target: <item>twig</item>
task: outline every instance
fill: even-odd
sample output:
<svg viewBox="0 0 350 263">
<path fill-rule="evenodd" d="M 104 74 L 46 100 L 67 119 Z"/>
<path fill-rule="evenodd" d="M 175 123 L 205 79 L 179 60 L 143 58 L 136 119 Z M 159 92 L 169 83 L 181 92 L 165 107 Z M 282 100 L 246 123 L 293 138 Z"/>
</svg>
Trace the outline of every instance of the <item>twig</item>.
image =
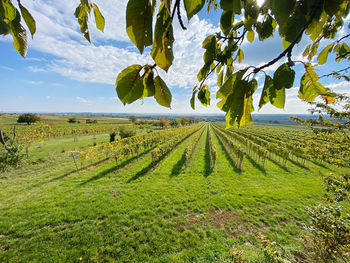
<svg viewBox="0 0 350 263">
<path fill-rule="evenodd" d="M 348 55 L 350 54 L 350 51 L 349 51 L 345 53 L 336 57 L 336 61 L 337 60 L 341 58 L 344 58 Z"/>
<path fill-rule="evenodd" d="M 336 41 L 336 43 L 338 43 L 344 39 L 350 37 L 350 34 L 346 35 Z"/>
<path fill-rule="evenodd" d="M 350 66 L 341 70 L 337 71 L 327 74 L 320 76 L 319 79 L 326 77 L 332 76 L 337 74 L 338 73 L 345 71 L 350 70 Z"/>
</svg>

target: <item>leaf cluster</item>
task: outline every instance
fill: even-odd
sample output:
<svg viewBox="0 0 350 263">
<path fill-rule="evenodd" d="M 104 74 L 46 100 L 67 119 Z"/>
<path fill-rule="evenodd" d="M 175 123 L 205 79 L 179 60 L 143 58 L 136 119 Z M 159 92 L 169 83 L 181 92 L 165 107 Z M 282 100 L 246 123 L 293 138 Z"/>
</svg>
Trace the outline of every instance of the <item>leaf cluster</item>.
<svg viewBox="0 0 350 263">
<path fill-rule="evenodd" d="M 21 56 L 25 58 L 28 50 L 27 32 L 22 22 L 23 19 L 32 37 L 33 37 L 36 32 L 36 22 L 28 9 L 23 6 L 20 0 L 17 0 L 17 7 L 13 0 L 0 0 L 0 35 L 6 35 L 11 34 L 13 41 L 13 46 Z M 105 20 L 97 5 L 90 0 L 80 0 L 80 4 L 75 11 L 75 16 L 78 20 L 81 31 L 86 39 L 91 42 L 88 24 L 90 13 L 91 15 L 92 9 L 95 17 L 96 27 L 103 32 L 105 24 Z"/>
<path fill-rule="evenodd" d="M 293 48 L 306 36 L 314 42 L 305 49 L 304 55 L 311 61 L 318 52 L 318 48 L 321 40 L 335 39 L 336 34 L 344 25 L 344 19 L 349 12 L 350 4 L 347 0 L 268 0 L 260 7 L 255 0 L 221 0 L 220 2 L 214 1 L 207 1 L 207 10 L 221 8 L 220 32 L 208 36 L 203 42 L 202 46 L 205 51 L 203 57 L 204 64 L 197 76 L 199 84 L 194 87 L 190 103 L 194 110 L 196 97 L 205 106 L 210 104 L 210 89 L 206 81 L 211 74 L 216 73 L 218 90 L 216 96 L 220 101 L 217 106 L 226 113 L 226 122 L 228 127 L 234 125 L 238 127 L 252 122 L 251 114 L 254 110 L 253 103 L 253 95 L 258 88 L 257 74 L 261 72 L 265 73 L 265 81 L 259 103 L 259 109 L 269 103 L 280 109 L 284 108 L 286 99 L 286 89 L 293 87 L 295 79 L 294 65 L 299 62 L 304 64 L 305 72 L 300 81 L 299 98 L 308 102 L 314 101 L 319 95 L 329 103 L 333 103 L 335 99 L 335 94 L 321 83 L 315 69 L 316 65 L 292 60 Z M 173 3 L 169 0 L 162 0 L 156 17 L 156 21 L 153 34 L 153 17 L 157 2 L 146 0 L 139 1 L 130 0 L 126 9 L 127 32 L 131 40 L 142 54 L 146 46 L 152 46 L 151 55 L 155 63 L 153 66 L 147 66 L 134 65 L 130 75 L 124 69 L 118 77 L 116 83 L 118 95 L 124 104 L 132 102 L 145 96 L 141 89 L 152 91 L 145 94 L 155 97 L 159 104 L 169 108 L 170 104 L 158 99 L 153 90 L 153 69 L 157 66 L 167 72 L 172 64 L 174 57 L 172 49 L 174 40 L 173 21 L 177 10 L 179 23 L 184 28 L 180 12 L 180 3 L 184 4 L 188 21 L 203 8 L 206 0 L 177 0 Z M 243 43 L 245 39 L 249 42 L 262 41 L 273 37 L 277 29 L 282 41 L 283 52 L 275 58 L 260 67 L 250 65 L 243 69 L 239 69 L 236 65 L 244 61 Z M 319 65 L 326 64 L 329 52 L 337 54 L 336 61 L 349 60 L 349 46 L 344 42 L 344 38 L 330 44 L 319 53 L 317 59 Z M 283 63 L 270 76 L 263 70 L 285 58 L 289 61 Z M 171 98 L 170 92 L 167 88 L 167 97 Z M 119 96 L 122 92 L 128 96 Z M 143 68 L 145 73 L 139 74 Z"/>
</svg>

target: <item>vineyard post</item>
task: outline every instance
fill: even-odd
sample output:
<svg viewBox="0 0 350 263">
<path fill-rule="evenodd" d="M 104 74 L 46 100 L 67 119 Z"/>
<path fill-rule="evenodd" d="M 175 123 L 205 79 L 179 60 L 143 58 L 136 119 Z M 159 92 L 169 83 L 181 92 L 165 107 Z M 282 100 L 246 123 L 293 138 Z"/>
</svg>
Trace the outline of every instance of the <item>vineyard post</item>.
<svg viewBox="0 0 350 263">
<path fill-rule="evenodd" d="M 113 153 L 116 164 L 117 167 L 118 165 L 118 160 L 115 152 Z"/>
<path fill-rule="evenodd" d="M 73 152 L 71 152 L 71 155 L 75 164 L 77 172 L 79 170 L 78 165 L 77 165 L 75 157 Z"/>
</svg>

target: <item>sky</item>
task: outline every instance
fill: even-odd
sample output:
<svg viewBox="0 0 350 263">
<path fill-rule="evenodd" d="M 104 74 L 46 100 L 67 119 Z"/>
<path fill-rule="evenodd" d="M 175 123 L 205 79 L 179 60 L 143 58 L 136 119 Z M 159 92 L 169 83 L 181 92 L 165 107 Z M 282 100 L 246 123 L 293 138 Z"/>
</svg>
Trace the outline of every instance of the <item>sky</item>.
<svg viewBox="0 0 350 263">
<path fill-rule="evenodd" d="M 215 96 L 217 90 L 215 74 L 209 78 L 207 83 L 210 87 L 211 95 L 211 106 L 205 107 L 196 102 L 196 110 L 192 110 L 189 104 L 193 87 L 198 83 L 196 76 L 203 63 L 203 55 L 202 42 L 207 35 L 219 32 L 220 11 L 210 12 L 202 11 L 188 22 L 182 9 L 183 18 L 188 30 L 182 30 L 177 20 L 174 23 L 174 62 L 168 73 L 158 69 L 160 76 L 165 80 L 173 95 L 171 110 L 158 105 L 153 98 L 147 98 L 143 101 L 139 100 L 130 105 L 124 106 L 117 97 L 115 86 L 115 79 L 121 70 L 132 64 L 153 64 L 148 47 L 141 56 L 126 34 L 125 15 L 127 0 L 95 0 L 106 20 L 104 33 L 97 30 L 91 18 L 90 27 L 92 43 L 87 42 L 80 32 L 78 24 L 73 13 L 80 0 L 61 1 L 55 0 L 21 0 L 22 4 L 31 12 L 36 21 L 37 31 L 33 39 L 29 37 L 29 47 L 26 59 L 22 58 L 13 48 L 11 35 L 0 37 L 0 79 L 0 112 L 86 112 L 129 113 L 189 113 L 220 113 Z M 235 66 L 240 69 L 247 65 L 261 65 L 272 59 L 282 52 L 281 40 L 275 31 L 275 38 L 261 42 L 256 41 L 252 44 L 246 41 L 243 44 L 245 59 L 243 63 Z M 282 110 L 269 105 L 264 106 L 259 112 L 263 113 L 300 114 L 307 113 L 308 105 L 297 98 L 302 67 L 296 65 L 296 80 L 293 88 L 287 90 L 286 108 Z M 350 94 L 349 83 L 327 78 L 324 83 L 338 92 Z M 326 66 L 319 68 L 319 75 L 329 73 L 333 70 L 343 68 L 344 64 L 335 63 L 332 54 Z M 293 58 L 304 60 L 301 55 L 309 41 L 304 39 L 293 51 Z M 256 113 L 264 79 L 258 76 L 259 87 L 253 98 Z M 283 61 L 267 68 L 267 73 L 272 73 Z M 349 33 L 350 29 L 346 28 L 339 33 L 339 37 Z M 346 26 L 350 21 L 350 15 L 346 20 Z"/>
</svg>

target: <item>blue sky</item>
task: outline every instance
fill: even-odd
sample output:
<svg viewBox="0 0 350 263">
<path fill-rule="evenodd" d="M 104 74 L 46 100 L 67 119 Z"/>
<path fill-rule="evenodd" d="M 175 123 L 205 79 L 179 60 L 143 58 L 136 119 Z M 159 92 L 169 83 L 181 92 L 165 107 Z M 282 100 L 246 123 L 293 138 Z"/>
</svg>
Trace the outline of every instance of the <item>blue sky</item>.
<svg viewBox="0 0 350 263">
<path fill-rule="evenodd" d="M 23 5 L 30 10 L 37 22 L 37 32 L 29 43 L 28 55 L 25 60 L 13 49 L 11 36 L 0 37 L 0 52 L 2 58 L 0 62 L 1 91 L 0 102 L 0 112 L 83 112 L 164 113 L 219 113 L 220 111 L 216 106 L 215 92 L 217 89 L 215 83 L 216 79 L 214 75 L 207 81 L 212 91 L 211 106 L 203 107 L 197 102 L 197 108 L 194 112 L 189 105 L 192 87 L 197 84 L 196 75 L 202 64 L 203 51 L 201 44 L 204 38 L 209 34 L 219 31 L 220 12 L 212 12 L 208 15 L 205 11 L 194 17 L 187 26 L 189 30 L 183 31 L 175 21 L 174 63 L 168 74 L 161 71 L 160 75 L 165 79 L 173 94 L 172 109 L 168 109 L 158 105 L 153 98 L 147 98 L 144 102 L 138 101 L 130 105 L 124 106 L 117 98 L 114 84 L 116 77 L 121 70 L 131 64 L 139 64 L 152 63 L 148 49 L 141 56 L 128 38 L 125 31 L 125 11 L 127 0 L 103 0 L 95 1 L 99 6 L 106 19 L 106 27 L 104 33 L 97 31 L 91 22 L 92 45 L 88 43 L 79 32 L 79 27 L 74 17 L 74 10 L 80 1 L 30 0 L 22 0 Z M 276 37 L 261 43 L 250 44 L 244 42 L 245 60 L 238 68 L 248 64 L 260 65 L 278 55 L 282 50 L 281 41 L 275 32 Z M 308 105 L 297 98 L 298 89 L 302 68 L 296 67 L 296 80 L 292 89 L 288 90 L 285 110 L 279 110 L 270 105 L 266 105 L 260 112 L 265 113 L 307 113 Z M 327 79 L 324 83 L 339 92 L 349 92 L 349 83 Z M 344 68 L 344 64 L 332 62 L 325 67 L 320 67 L 319 75 L 329 72 L 334 69 Z M 309 41 L 302 41 L 293 52 L 293 57 L 301 60 L 301 54 Z M 261 92 L 261 87 L 254 96 L 254 104 L 257 105 Z M 349 29 L 344 29 L 339 36 L 349 33 Z M 279 67 L 276 63 L 268 72 Z M 263 79 L 259 79 L 259 85 L 262 85 Z M 328 60 L 334 60 L 333 56 Z M 346 23 L 350 21 L 349 16 Z"/>
</svg>

